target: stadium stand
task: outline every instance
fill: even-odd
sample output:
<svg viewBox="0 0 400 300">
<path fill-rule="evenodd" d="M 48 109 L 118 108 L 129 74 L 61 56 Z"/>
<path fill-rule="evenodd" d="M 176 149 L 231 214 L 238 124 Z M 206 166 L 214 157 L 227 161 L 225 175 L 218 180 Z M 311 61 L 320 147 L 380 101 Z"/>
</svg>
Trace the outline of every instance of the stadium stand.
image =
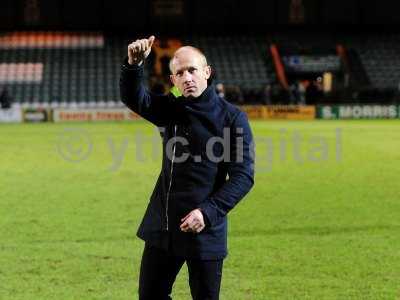
<svg viewBox="0 0 400 300">
<path fill-rule="evenodd" d="M 102 38 L 88 34 L 63 34 L 61 33 L 14 33 L 0 39 L 0 75 L 0 82 L 8 83 L 10 92 L 14 97 L 15 101 L 25 107 L 49 106 L 53 107 L 78 106 L 84 106 L 111 107 L 120 105 L 118 84 L 120 60 L 126 55 L 126 46 L 130 40 L 123 37 L 113 37 Z M 206 54 L 217 73 L 215 80 L 224 83 L 228 91 L 233 88 L 240 87 L 245 94 L 255 90 L 262 91 L 263 87 L 274 79 L 273 66 L 267 64 L 268 53 L 266 41 L 259 37 L 206 37 L 197 36 L 184 40 L 184 43 L 198 45 Z M 31 72 L 23 66 L 38 65 L 42 66 L 42 72 L 39 76 L 40 80 L 30 82 L 24 74 Z M 9 72 L 10 67 L 20 65 L 19 73 L 15 75 Z M 18 78 L 12 79 L 16 76 L 23 76 Z"/>
<path fill-rule="evenodd" d="M 397 56 L 400 50 L 399 35 L 392 34 L 382 35 L 357 35 L 337 36 L 319 33 L 293 33 L 288 32 L 262 35 L 197 35 L 180 37 L 178 43 L 195 45 L 204 51 L 214 71 L 214 82 L 224 84 L 227 98 L 240 104 L 251 103 L 271 103 L 270 100 L 265 101 L 265 92 L 269 92 L 273 103 L 286 103 L 290 95 L 289 87 L 297 86 L 293 74 L 300 73 L 322 73 L 326 71 L 336 72 L 344 78 L 346 74 L 350 77 L 350 86 L 346 86 L 345 80 L 335 86 L 338 90 L 343 89 L 344 93 L 340 99 L 350 98 L 349 101 L 356 102 L 371 99 L 375 101 L 381 98 L 391 101 L 399 89 L 400 75 L 400 61 Z M 107 37 L 98 32 L 14 32 L 0 34 L 0 85 L 5 86 L 16 104 L 25 107 L 120 107 L 118 83 L 121 59 L 126 55 L 126 46 L 133 37 L 111 35 Z M 279 52 L 289 83 L 285 91 L 279 83 L 270 50 L 270 45 L 275 45 Z M 148 82 L 148 87 L 157 90 L 151 69 L 155 65 L 154 61 L 147 64 L 146 75 Z M 339 56 L 338 45 L 343 45 L 342 51 L 346 56 Z"/>
<path fill-rule="evenodd" d="M 64 106 L 115 106 L 118 102 L 117 78 L 119 74 L 116 67 L 120 60 L 122 53 L 115 53 L 119 49 L 112 44 L 106 46 L 102 34 L 52 33 L 54 32 L 34 33 L 15 33 L 3 36 L 0 40 L 0 82 L 7 83 L 9 92 L 17 103 L 24 107 L 49 106 L 53 107 Z"/>
<path fill-rule="evenodd" d="M 374 35 L 371 34 L 367 35 L 363 35 L 347 41 L 348 47 L 349 48 L 357 52 L 359 56 L 372 85 L 376 88 L 385 90 L 390 89 L 397 89 L 400 82 L 400 60 L 398 56 L 400 52 L 400 35 L 396 34 L 386 34 Z"/>
</svg>

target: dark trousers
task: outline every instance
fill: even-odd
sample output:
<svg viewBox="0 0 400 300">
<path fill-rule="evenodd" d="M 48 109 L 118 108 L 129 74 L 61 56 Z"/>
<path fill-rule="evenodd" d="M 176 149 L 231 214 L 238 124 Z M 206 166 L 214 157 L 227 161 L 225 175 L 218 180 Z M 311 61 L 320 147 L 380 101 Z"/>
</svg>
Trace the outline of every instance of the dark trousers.
<svg viewBox="0 0 400 300">
<path fill-rule="evenodd" d="M 188 259 L 181 257 L 174 256 L 164 250 L 151 246 L 145 245 L 141 263 L 139 283 L 139 300 L 168 300 L 172 299 L 170 296 L 175 279 L 185 261 L 188 267 L 189 277 L 189 282 L 191 294 L 194 300 L 218 300 L 222 275 L 223 260 L 210 260 Z"/>
</svg>

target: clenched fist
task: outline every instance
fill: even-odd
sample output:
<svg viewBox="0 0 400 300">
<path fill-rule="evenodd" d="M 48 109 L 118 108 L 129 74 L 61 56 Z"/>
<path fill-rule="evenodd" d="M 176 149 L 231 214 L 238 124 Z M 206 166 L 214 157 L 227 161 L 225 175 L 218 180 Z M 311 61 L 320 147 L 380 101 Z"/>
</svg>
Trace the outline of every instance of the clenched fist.
<svg viewBox="0 0 400 300">
<path fill-rule="evenodd" d="M 205 224 L 203 215 L 200 209 L 194 209 L 188 214 L 183 218 L 181 220 L 182 224 L 180 225 L 180 229 L 184 232 L 200 233 L 205 227 Z"/>
<path fill-rule="evenodd" d="M 140 65 L 144 62 L 143 61 L 147 58 L 151 51 L 151 48 L 155 39 L 155 36 L 151 36 L 147 39 L 143 39 L 137 40 L 134 42 L 128 45 L 128 63 L 131 65 L 135 64 Z"/>
</svg>

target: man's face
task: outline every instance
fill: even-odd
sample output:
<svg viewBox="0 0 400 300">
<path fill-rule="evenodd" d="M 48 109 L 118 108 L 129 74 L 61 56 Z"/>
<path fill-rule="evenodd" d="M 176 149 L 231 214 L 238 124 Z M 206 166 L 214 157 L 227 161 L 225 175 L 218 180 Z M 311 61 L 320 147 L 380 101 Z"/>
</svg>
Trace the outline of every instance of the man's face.
<svg viewBox="0 0 400 300">
<path fill-rule="evenodd" d="M 171 68 L 172 74 L 170 77 L 173 83 L 180 91 L 184 97 L 197 97 L 201 95 L 203 91 L 207 88 L 207 79 L 209 79 L 211 72 L 210 67 L 206 65 L 205 60 L 199 53 L 193 50 L 189 49 L 185 49 L 178 52 L 173 60 Z"/>
</svg>

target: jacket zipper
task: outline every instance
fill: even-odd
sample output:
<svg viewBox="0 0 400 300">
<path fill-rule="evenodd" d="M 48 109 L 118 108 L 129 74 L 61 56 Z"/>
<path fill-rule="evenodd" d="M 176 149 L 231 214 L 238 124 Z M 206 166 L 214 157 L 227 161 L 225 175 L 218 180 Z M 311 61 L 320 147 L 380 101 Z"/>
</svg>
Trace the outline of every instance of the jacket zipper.
<svg viewBox="0 0 400 300">
<path fill-rule="evenodd" d="M 173 150 L 171 162 L 170 177 L 170 179 L 167 193 L 166 204 L 166 229 L 168 232 L 169 228 L 168 211 L 168 207 L 170 192 L 172 184 L 173 166 L 174 168 L 175 153 L 176 143 L 174 142 L 173 146 Z M 176 137 L 177 129 L 177 125 L 174 125 L 174 140 Z"/>
</svg>

